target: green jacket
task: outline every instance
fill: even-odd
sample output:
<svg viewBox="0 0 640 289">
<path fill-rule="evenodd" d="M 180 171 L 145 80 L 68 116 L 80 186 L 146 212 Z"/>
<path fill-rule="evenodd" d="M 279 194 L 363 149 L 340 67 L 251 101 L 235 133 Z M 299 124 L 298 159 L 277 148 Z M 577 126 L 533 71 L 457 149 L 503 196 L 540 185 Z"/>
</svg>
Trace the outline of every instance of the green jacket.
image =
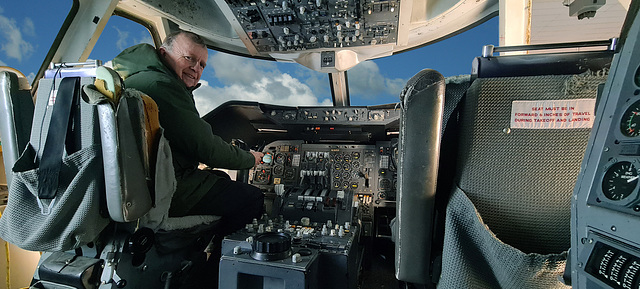
<svg viewBox="0 0 640 289">
<path fill-rule="evenodd" d="M 174 71 L 167 67 L 159 57 L 154 47 L 147 44 L 140 44 L 126 49 L 113 60 L 113 67 L 125 80 L 125 87 L 138 89 L 153 98 L 159 107 L 159 117 L 161 126 L 165 129 L 165 135 L 171 147 L 177 183 L 177 189 L 172 200 L 170 211 L 170 215 L 177 216 L 183 215 L 197 203 L 214 185 L 221 177 L 209 172 L 197 169 L 200 162 L 214 168 L 239 169 L 248 169 L 254 165 L 254 158 L 252 154 L 229 144 L 218 136 L 214 135 L 209 124 L 201 119 L 196 109 L 192 93 L 193 89 L 188 89 L 185 85 L 177 76 Z"/>
</svg>

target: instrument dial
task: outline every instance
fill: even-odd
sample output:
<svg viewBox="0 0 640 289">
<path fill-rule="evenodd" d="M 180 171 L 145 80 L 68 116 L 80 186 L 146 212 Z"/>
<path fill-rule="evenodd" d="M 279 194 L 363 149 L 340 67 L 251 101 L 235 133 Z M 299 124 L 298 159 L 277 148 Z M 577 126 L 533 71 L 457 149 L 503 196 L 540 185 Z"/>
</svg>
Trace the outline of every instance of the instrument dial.
<svg viewBox="0 0 640 289">
<path fill-rule="evenodd" d="M 259 184 L 267 184 L 269 181 L 270 176 L 269 172 L 263 169 L 264 170 L 261 170 L 257 171 L 255 176 L 254 181 Z"/>
<path fill-rule="evenodd" d="M 275 165 L 273 170 L 273 174 L 276 176 L 282 176 L 284 173 L 284 167 L 281 165 Z"/>
<path fill-rule="evenodd" d="M 294 179 L 295 175 L 295 169 L 291 168 L 287 168 L 285 171 L 284 175 L 284 179 L 285 179 L 289 180 Z"/>
<path fill-rule="evenodd" d="M 625 112 L 622 116 L 620 127 L 622 134 L 629 137 L 635 137 L 640 135 L 640 101 L 637 101 L 630 106 Z"/>
<path fill-rule="evenodd" d="M 619 201 L 625 199 L 633 193 L 638 183 L 638 179 L 639 177 L 637 168 L 629 161 L 622 161 L 614 164 L 607 170 L 604 176 L 602 184 L 602 189 L 604 196 L 608 199 L 615 201 Z"/>
</svg>

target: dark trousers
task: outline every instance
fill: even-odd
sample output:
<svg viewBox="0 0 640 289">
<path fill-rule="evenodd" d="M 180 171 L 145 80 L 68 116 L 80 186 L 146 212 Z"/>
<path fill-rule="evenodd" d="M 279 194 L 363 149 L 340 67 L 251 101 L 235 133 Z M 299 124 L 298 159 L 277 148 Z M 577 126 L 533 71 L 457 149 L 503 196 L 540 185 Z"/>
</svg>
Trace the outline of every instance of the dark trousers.
<svg viewBox="0 0 640 289">
<path fill-rule="evenodd" d="M 220 179 L 214 186 L 193 208 L 188 211 L 186 215 L 216 215 L 222 217 L 218 225 L 215 230 L 215 235 L 212 241 L 213 245 L 211 255 L 204 266 L 195 270 L 187 282 L 182 288 L 217 288 L 218 282 L 218 267 L 221 254 L 221 244 L 223 237 L 245 227 L 245 224 L 251 223 L 254 218 L 260 218 L 263 212 L 264 196 L 261 190 L 251 185 L 226 179 Z"/>
<path fill-rule="evenodd" d="M 260 189 L 251 185 L 227 179 L 219 179 L 213 187 L 193 208 L 188 211 L 186 215 L 214 215 L 221 216 L 220 224 L 216 231 L 216 235 L 223 236 L 234 232 L 242 228 L 247 224 L 252 222 L 253 218 L 260 218 L 263 212 L 264 196 Z"/>
</svg>

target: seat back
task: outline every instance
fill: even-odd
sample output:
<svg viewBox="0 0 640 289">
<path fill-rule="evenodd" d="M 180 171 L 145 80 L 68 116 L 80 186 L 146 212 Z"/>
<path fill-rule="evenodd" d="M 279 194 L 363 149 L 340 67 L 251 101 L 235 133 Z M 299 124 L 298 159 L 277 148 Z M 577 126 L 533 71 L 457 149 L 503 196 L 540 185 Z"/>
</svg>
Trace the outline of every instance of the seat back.
<svg viewBox="0 0 640 289">
<path fill-rule="evenodd" d="M 2 141 L 2 152 L 7 183 L 10 184 L 12 178 L 11 169 L 21 153 L 28 144 L 34 110 L 34 105 L 29 86 L 28 81 L 24 75 L 18 71 L 8 68 L 0 67 L 0 110 L 5 111 L 0 118 L 0 138 Z"/>
<path fill-rule="evenodd" d="M 594 108 L 599 85 L 604 83 L 612 54 L 608 52 L 596 52 L 589 55 L 592 59 L 605 58 L 607 64 L 596 72 L 576 64 L 570 74 L 554 75 L 555 70 L 544 70 L 545 62 L 535 63 L 530 60 L 542 56 L 504 56 L 509 60 L 504 68 L 496 67 L 497 71 L 521 71 L 521 76 L 502 76 L 483 78 L 479 72 L 468 90 L 460 110 L 460 117 L 456 130 L 459 137 L 456 169 L 453 190 L 447 209 L 441 275 L 439 288 L 492 287 L 550 288 L 563 285 L 556 278 L 563 273 L 567 250 L 570 246 L 570 199 L 586 146 L 594 116 Z M 544 60 L 553 63 L 566 59 L 564 54 L 544 55 Z M 498 63 L 502 57 L 489 57 L 492 59 L 476 59 L 475 64 L 487 62 Z M 527 65 L 536 65 L 537 69 L 528 69 Z M 547 75 L 534 75 L 540 72 Z"/>
<path fill-rule="evenodd" d="M 435 202 L 436 187 L 442 118 L 443 113 L 445 81 L 444 77 L 435 70 L 426 69 L 421 71 L 409 80 L 401 94 L 401 114 L 398 150 L 399 169 L 398 173 L 397 224 L 398 228 L 395 242 L 396 252 L 396 275 L 397 279 L 418 283 L 425 283 L 429 278 L 429 265 L 433 223 L 424 223 L 433 218 L 433 209 Z"/>
<path fill-rule="evenodd" d="M 455 146 L 440 146 L 441 143 L 448 144 L 455 143 L 456 134 L 446 133 L 448 125 L 457 125 L 458 110 L 457 106 L 470 84 L 470 75 L 464 75 L 442 78 L 437 71 L 425 69 L 417 74 L 408 81 L 401 95 L 402 101 L 402 115 L 400 140 L 401 144 L 398 168 L 415 173 L 399 179 L 398 184 L 397 218 L 392 221 L 392 232 L 396 248 L 395 273 L 397 278 L 402 281 L 421 284 L 432 284 L 433 274 L 439 274 L 439 270 L 433 266 L 434 262 L 441 254 L 436 248 L 442 248 L 441 241 L 442 222 L 446 205 L 438 196 L 448 194 L 449 188 L 442 184 L 451 183 L 452 175 L 455 170 L 455 158 L 457 151 Z M 421 166 L 420 170 L 408 169 Z"/>
<path fill-rule="evenodd" d="M 150 171 L 155 165 L 155 156 L 152 160 L 149 156 L 157 154 L 159 141 L 159 125 L 157 121 L 157 107 L 154 102 L 144 95 L 134 90 L 123 90 L 123 84 L 118 74 L 109 68 L 100 66 L 96 70 L 96 78 L 95 83 L 84 87 L 83 92 L 89 102 L 96 105 L 100 116 L 99 120 L 105 177 L 105 188 L 107 208 L 111 219 L 117 222 L 129 222 L 139 219 L 151 209 L 153 202 L 152 194 L 154 186 L 155 172 Z M 143 99 L 147 99 L 146 107 Z"/>
</svg>

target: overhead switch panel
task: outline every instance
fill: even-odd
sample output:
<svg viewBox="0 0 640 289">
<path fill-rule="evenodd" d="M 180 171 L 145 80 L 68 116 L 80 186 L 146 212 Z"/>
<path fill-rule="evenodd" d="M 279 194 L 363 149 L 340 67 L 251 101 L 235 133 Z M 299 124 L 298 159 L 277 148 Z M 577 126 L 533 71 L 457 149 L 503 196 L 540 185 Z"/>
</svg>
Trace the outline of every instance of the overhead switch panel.
<svg viewBox="0 0 640 289">
<path fill-rule="evenodd" d="M 258 52 L 278 52 L 363 46 L 396 43 L 397 39 L 399 0 L 379 1 L 339 0 L 266 0 L 254 1 L 226 0 L 241 26 Z"/>
</svg>

